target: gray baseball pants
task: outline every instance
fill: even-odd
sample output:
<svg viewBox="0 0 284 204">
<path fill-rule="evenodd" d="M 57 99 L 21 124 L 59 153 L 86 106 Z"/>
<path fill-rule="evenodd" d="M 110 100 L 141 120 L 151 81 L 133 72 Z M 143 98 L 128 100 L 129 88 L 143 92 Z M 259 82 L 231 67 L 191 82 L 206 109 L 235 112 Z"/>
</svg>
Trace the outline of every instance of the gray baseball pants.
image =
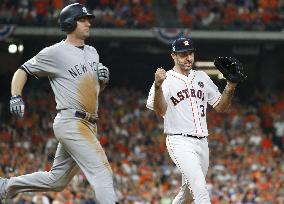
<svg viewBox="0 0 284 204">
<path fill-rule="evenodd" d="M 101 204 L 114 204 L 117 200 L 113 185 L 113 178 L 112 171 L 105 153 L 101 145 L 96 137 L 97 133 L 97 129 L 96 125 L 82 119 L 74 117 L 74 112 L 70 110 L 65 110 L 58 113 L 54 121 L 53 127 L 55 135 L 59 142 L 52 168 L 49 172 L 37 172 L 16 177 L 12 177 L 9 179 L 7 188 L 8 190 L 7 197 L 10 198 L 21 192 L 30 192 L 53 191 L 62 191 L 77 172 L 81 169 L 95 192 L 97 201 Z"/>
</svg>

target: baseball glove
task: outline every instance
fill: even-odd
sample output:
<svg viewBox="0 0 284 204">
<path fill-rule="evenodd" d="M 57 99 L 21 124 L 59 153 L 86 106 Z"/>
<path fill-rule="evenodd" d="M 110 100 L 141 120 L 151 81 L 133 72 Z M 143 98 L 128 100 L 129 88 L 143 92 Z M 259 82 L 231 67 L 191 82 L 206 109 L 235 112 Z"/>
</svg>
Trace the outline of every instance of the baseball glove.
<svg viewBox="0 0 284 204">
<path fill-rule="evenodd" d="M 214 64 L 216 67 L 223 75 L 227 80 L 233 83 L 238 83 L 244 81 L 247 77 L 245 73 L 244 72 L 242 63 L 236 59 L 231 57 L 218 57 L 214 60 Z"/>
</svg>

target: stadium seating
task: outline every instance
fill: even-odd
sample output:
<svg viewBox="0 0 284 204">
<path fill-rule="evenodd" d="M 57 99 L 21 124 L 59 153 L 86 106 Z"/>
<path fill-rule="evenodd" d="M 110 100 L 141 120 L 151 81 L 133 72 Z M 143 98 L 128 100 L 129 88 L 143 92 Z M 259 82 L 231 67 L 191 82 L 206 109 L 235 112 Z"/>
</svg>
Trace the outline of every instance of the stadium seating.
<svg viewBox="0 0 284 204">
<path fill-rule="evenodd" d="M 79 1 L 69 0 L 26 0 L 12 1 L 4 0 L 0 8 L 0 24 L 17 24 L 23 26 L 57 26 L 59 13 L 63 6 L 69 3 L 80 2 L 86 4 L 96 16 L 95 23 L 96 27 L 129 28 L 150 28 L 154 26 L 160 26 L 161 22 L 155 20 L 164 13 L 155 13 L 160 4 L 153 4 L 152 0 L 83 0 Z M 225 30 L 283 30 L 284 24 L 284 5 L 283 1 L 271 0 L 249 1 L 232 0 L 228 2 L 221 0 L 168 0 L 167 13 L 171 12 L 176 16 L 176 20 L 163 18 L 162 26 L 167 26 L 167 20 L 170 27 L 184 27 L 197 30 L 206 30 L 210 29 Z M 172 22 L 176 22 L 176 25 L 172 25 Z"/>
</svg>

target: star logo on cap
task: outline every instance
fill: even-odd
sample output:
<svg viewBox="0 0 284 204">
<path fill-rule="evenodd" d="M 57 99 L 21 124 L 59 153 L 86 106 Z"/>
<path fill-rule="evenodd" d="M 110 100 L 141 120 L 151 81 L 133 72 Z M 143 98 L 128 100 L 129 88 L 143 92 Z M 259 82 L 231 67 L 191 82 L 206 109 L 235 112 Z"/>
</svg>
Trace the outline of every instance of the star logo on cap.
<svg viewBox="0 0 284 204">
<path fill-rule="evenodd" d="M 183 42 L 185 46 L 189 46 L 189 40 L 188 42 L 187 40 Z"/>
<path fill-rule="evenodd" d="M 84 13 L 88 13 L 86 7 L 82 7 L 83 14 Z"/>
</svg>

